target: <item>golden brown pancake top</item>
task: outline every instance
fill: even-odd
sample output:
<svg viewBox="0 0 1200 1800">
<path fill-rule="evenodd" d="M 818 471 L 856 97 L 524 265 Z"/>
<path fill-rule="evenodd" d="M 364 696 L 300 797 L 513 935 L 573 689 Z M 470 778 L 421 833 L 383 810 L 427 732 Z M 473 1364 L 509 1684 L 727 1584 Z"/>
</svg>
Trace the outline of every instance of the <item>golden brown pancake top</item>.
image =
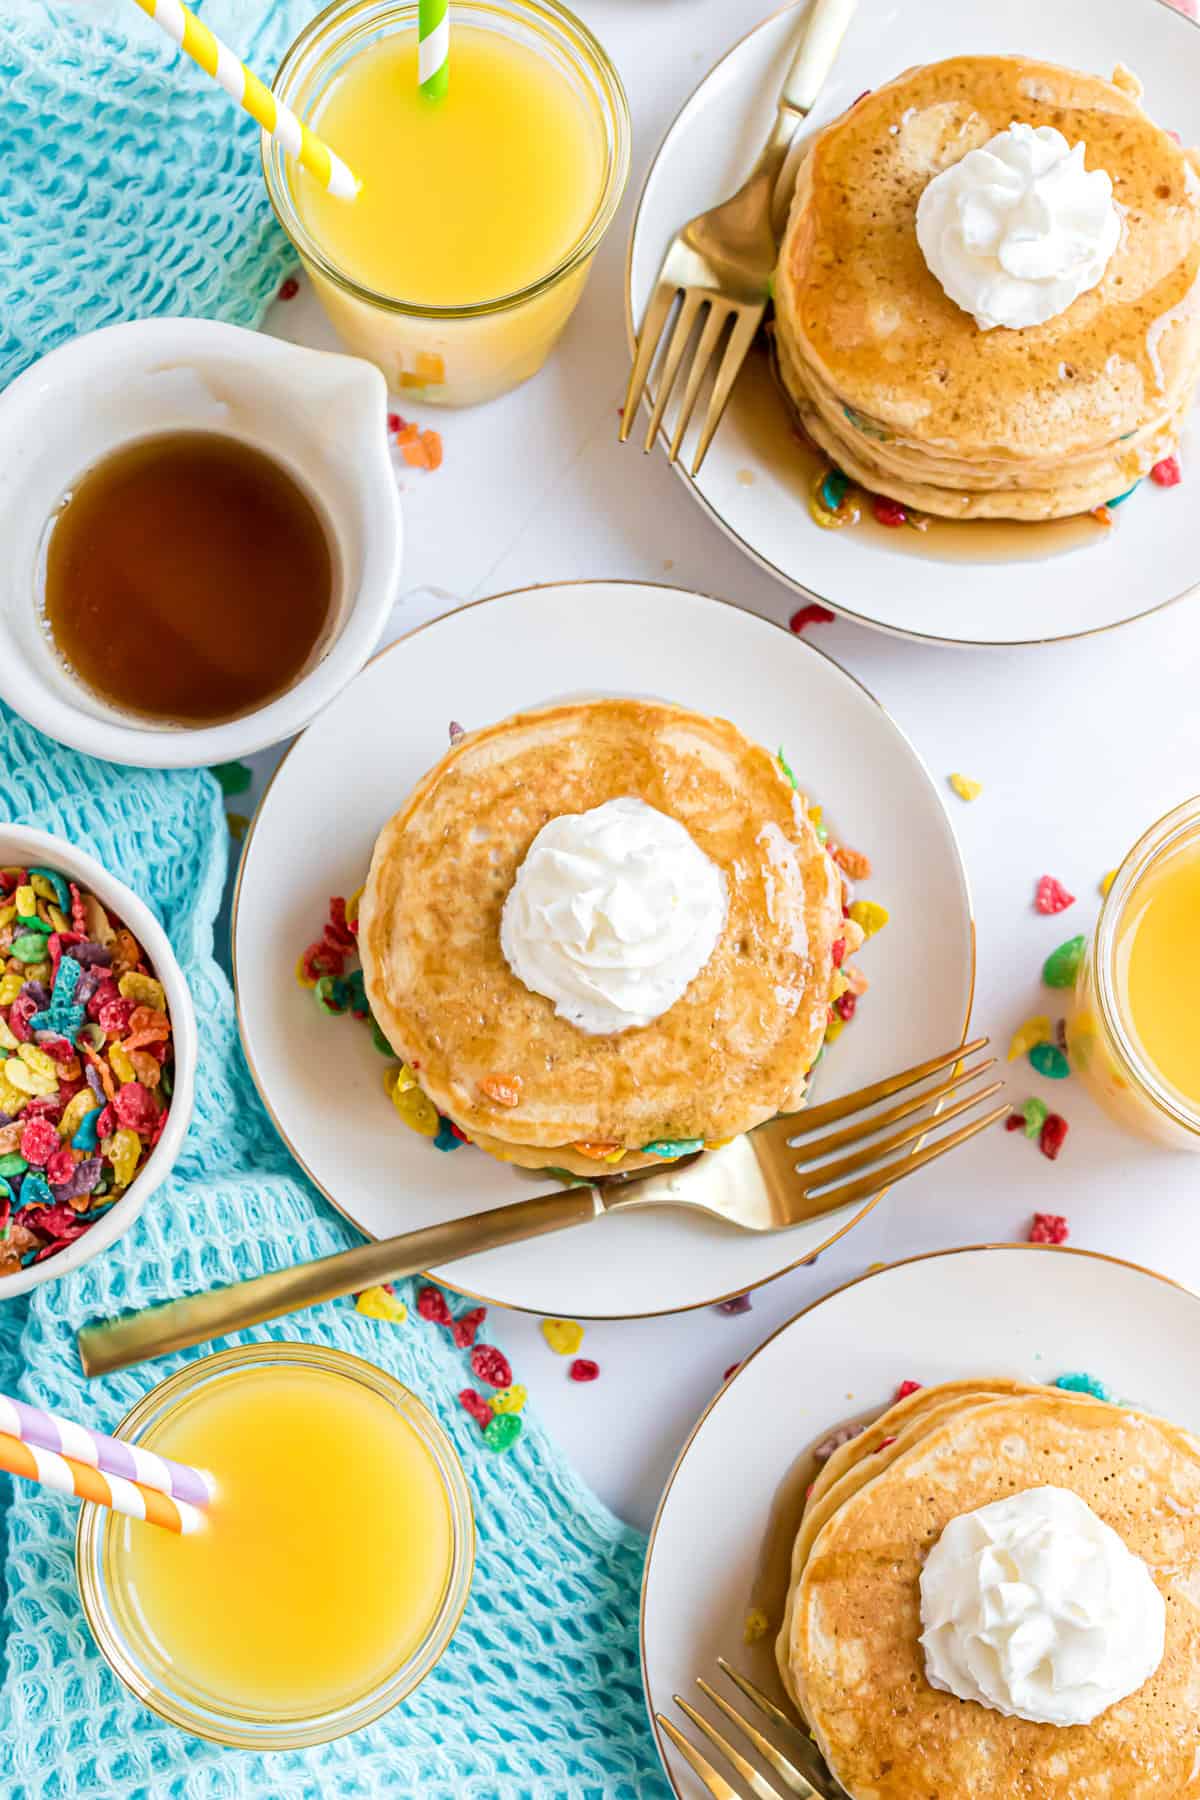
<svg viewBox="0 0 1200 1800">
<path fill-rule="evenodd" d="M 663 1139 L 723 1140 L 799 1104 L 827 1022 L 834 942 L 842 925 L 840 878 L 775 758 L 729 723 L 652 701 L 604 700 L 548 707 L 469 734 L 434 767 L 379 836 L 360 910 L 359 938 L 368 998 L 381 1027 L 439 1109 L 466 1129 L 533 1146 L 610 1142 L 636 1147 Z M 580 812 L 629 794 L 679 820 L 726 876 L 728 907 L 723 931 L 710 959 L 679 1000 L 650 1025 L 607 1036 L 584 1033 L 513 975 L 499 945 L 501 908 L 533 839 L 551 817 Z M 495 1080 L 519 1083 L 519 1104 L 505 1106 L 494 1097 Z"/>
<path fill-rule="evenodd" d="M 803 166 L 785 248 L 795 314 L 779 327 L 803 339 L 806 354 L 845 403 L 891 433 L 967 457 L 1060 455 L 1118 439 L 1164 408 L 1194 367 L 1200 242 L 1200 181 L 1194 161 L 1124 91 L 1105 79 L 1018 57 L 963 56 L 912 70 L 864 98 L 818 136 Z M 916 204 L 929 179 L 1015 121 L 1058 128 L 1070 143 L 1086 142 L 1086 167 L 1108 170 L 1124 217 L 1121 240 L 1100 283 L 1053 320 L 1024 330 L 982 329 L 946 295 L 924 262 L 915 231 Z"/>
</svg>

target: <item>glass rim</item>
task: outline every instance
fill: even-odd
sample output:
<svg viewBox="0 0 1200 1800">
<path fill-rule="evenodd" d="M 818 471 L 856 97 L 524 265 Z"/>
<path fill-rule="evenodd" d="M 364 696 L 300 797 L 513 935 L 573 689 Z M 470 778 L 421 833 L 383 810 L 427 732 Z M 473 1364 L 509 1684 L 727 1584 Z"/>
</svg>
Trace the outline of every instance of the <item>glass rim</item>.
<svg viewBox="0 0 1200 1800">
<path fill-rule="evenodd" d="M 1116 966 L 1119 924 L 1136 889 L 1154 865 L 1190 835 L 1200 831 L 1200 794 L 1176 804 L 1145 830 L 1123 860 L 1102 903 L 1095 934 L 1094 963 L 1096 998 L 1101 1020 L 1107 1032 L 1112 1053 L 1130 1084 L 1178 1126 L 1200 1137 L 1200 1108 L 1189 1105 L 1179 1091 L 1166 1082 L 1142 1051 L 1122 1004 Z"/>
<path fill-rule="evenodd" d="M 221 1701 L 191 1698 L 148 1672 L 112 1606 L 104 1573 L 105 1541 L 116 1516 L 106 1507 L 86 1502 L 80 1507 L 75 1544 L 76 1575 L 85 1617 L 100 1653 L 126 1689 L 150 1711 L 193 1736 L 231 1748 L 274 1751 L 309 1748 L 352 1733 L 375 1721 L 408 1696 L 436 1666 L 456 1633 L 469 1597 L 475 1565 L 476 1535 L 470 1492 L 458 1453 L 445 1430 L 425 1402 L 397 1378 L 363 1358 L 331 1346 L 272 1340 L 227 1349 L 196 1360 L 156 1384 L 127 1411 L 114 1431 L 135 1444 L 146 1427 L 169 1412 L 195 1388 L 247 1368 L 278 1362 L 314 1367 L 361 1383 L 391 1403 L 418 1435 L 437 1465 L 449 1508 L 451 1531 L 450 1565 L 441 1602 L 424 1636 L 406 1658 L 365 1692 L 331 1709 L 280 1719 L 246 1717 Z"/>
<path fill-rule="evenodd" d="M 301 218 L 293 200 L 286 172 L 288 159 L 275 139 L 264 130 L 260 135 L 260 152 L 267 194 L 277 221 L 302 259 L 326 279 L 363 304 L 401 316 L 438 321 L 469 320 L 511 310 L 549 291 L 592 257 L 620 205 L 630 170 L 632 125 L 628 99 L 616 66 L 594 33 L 559 0 L 455 0 L 459 11 L 485 18 L 506 13 L 526 17 L 542 36 L 564 42 L 577 67 L 583 67 L 601 93 L 609 134 L 603 184 L 594 211 L 581 236 L 547 273 L 518 289 L 490 299 L 457 306 L 436 306 L 383 294 L 355 280 L 325 254 Z M 285 51 L 270 88 L 278 100 L 289 104 L 289 85 L 302 71 L 306 55 L 339 23 L 349 28 L 363 13 L 377 12 L 382 22 L 416 21 L 418 0 L 333 0 L 309 21 Z M 318 70 L 343 39 L 341 33 L 323 46 L 316 66 Z"/>
</svg>

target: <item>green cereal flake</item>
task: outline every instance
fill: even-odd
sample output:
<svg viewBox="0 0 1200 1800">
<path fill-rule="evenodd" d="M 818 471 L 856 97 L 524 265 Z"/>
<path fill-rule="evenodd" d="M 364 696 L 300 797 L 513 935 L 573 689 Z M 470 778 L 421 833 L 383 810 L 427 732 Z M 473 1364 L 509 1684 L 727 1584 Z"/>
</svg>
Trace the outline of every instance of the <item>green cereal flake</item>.
<svg viewBox="0 0 1200 1800">
<path fill-rule="evenodd" d="M 1087 940 L 1082 934 L 1067 940 L 1051 953 L 1043 965 L 1042 976 L 1044 984 L 1052 988 L 1063 989 L 1073 987 L 1084 958 Z"/>
<path fill-rule="evenodd" d="M 520 1417 L 511 1413 L 497 1414 L 483 1431 L 483 1439 L 485 1446 L 494 1453 L 503 1453 L 512 1448 L 521 1436 L 523 1427 Z"/>
</svg>

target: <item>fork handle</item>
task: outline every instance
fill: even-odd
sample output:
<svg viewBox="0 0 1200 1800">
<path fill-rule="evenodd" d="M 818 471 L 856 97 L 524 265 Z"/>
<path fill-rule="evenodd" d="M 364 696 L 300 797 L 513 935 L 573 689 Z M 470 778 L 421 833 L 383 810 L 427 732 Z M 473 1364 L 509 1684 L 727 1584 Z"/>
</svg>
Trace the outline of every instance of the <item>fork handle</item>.
<svg viewBox="0 0 1200 1800">
<path fill-rule="evenodd" d="M 605 1208 L 598 1189 L 589 1186 L 548 1193 L 478 1214 L 461 1217 L 202 1293 L 171 1300 L 132 1314 L 83 1326 L 77 1337 L 85 1375 L 98 1376 L 391 1280 L 417 1274 L 448 1261 L 562 1230 L 597 1218 Z"/>
<path fill-rule="evenodd" d="M 857 4 L 857 0 L 814 0 L 803 38 L 786 76 L 780 98 L 780 106 L 802 118 L 811 111 L 828 77 Z"/>
</svg>

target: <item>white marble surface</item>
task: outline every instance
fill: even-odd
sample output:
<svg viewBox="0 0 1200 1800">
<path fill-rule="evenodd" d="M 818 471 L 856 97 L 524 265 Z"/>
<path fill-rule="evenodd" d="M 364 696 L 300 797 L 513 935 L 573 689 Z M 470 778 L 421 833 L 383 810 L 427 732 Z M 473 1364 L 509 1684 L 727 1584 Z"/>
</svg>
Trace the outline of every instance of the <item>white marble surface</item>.
<svg viewBox="0 0 1200 1800">
<path fill-rule="evenodd" d="M 1037 976 L 1046 952 L 1094 920 L 1100 879 L 1152 819 L 1200 787 L 1200 600 L 1113 633 L 1061 647 L 979 653 L 917 646 L 842 623 L 816 627 L 812 640 L 865 683 L 917 745 L 936 781 L 959 769 L 985 783 L 974 805 L 951 802 L 975 900 L 979 958 L 974 1025 L 1004 1047 L 1015 1024 L 1047 1004 Z M 770 10 L 761 0 L 575 0 L 579 10 L 614 54 L 628 86 L 635 125 L 634 166 L 627 197 L 580 309 L 550 366 L 523 390 L 482 410 L 419 416 L 444 432 L 445 464 L 435 475 L 403 471 L 408 545 L 405 590 L 390 637 L 462 601 L 540 581 L 632 577 L 696 587 L 783 621 L 799 602 L 748 563 L 697 507 L 661 457 L 616 444 L 617 416 L 627 370 L 622 298 L 626 231 L 647 162 L 679 105 L 717 56 Z M 1068 1214 L 1072 1243 L 1147 1264 L 1193 1286 L 1200 1282 L 1200 1161 L 1120 1136 L 1075 1081 L 1044 1085 L 1023 1062 L 1010 1073 L 1014 1101 L 1040 1090 L 1071 1122 L 1063 1156 L 1052 1165 L 1018 1134 L 992 1133 L 902 1185 L 820 1262 L 755 1292 L 752 1312 L 734 1319 L 711 1312 L 588 1328 L 584 1351 L 602 1366 L 594 1385 L 572 1385 L 531 1318 L 511 1314 L 491 1324 L 543 1418 L 587 1480 L 626 1519 L 647 1526 L 675 1456 L 726 1369 L 791 1315 L 869 1265 L 959 1244 L 1023 1236 L 1035 1208 Z M 309 294 L 275 308 L 270 328 L 313 344 L 332 341 Z M 1035 880 L 1054 873 L 1080 898 L 1062 919 L 1040 919 L 1031 908 Z M 585 684 L 589 635 L 604 630 L 604 589 L 588 595 L 579 615 L 580 681 Z M 968 581 L 970 568 L 931 564 L 930 580 Z M 902 1340 L 895 1345 L 897 1380 L 909 1373 Z M 273 757 L 257 758 L 255 794 Z"/>
</svg>

